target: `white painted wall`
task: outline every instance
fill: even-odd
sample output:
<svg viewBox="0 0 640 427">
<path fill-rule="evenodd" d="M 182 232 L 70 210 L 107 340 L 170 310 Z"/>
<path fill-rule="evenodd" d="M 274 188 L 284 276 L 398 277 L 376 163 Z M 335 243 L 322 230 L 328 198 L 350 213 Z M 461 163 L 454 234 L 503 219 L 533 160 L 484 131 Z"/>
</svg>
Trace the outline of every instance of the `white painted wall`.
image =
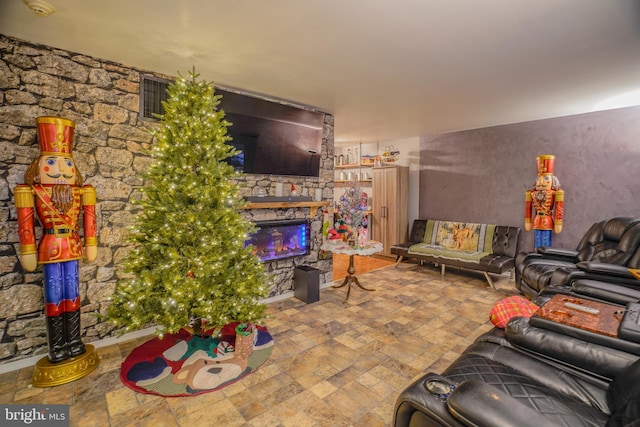
<svg viewBox="0 0 640 427">
<path fill-rule="evenodd" d="M 419 218 L 419 196 L 420 192 L 419 183 L 420 161 L 420 137 L 414 137 L 396 140 L 384 141 L 380 141 L 376 143 L 361 144 L 361 154 L 381 154 L 387 146 L 391 146 L 400 151 L 398 165 L 409 167 L 409 204 L 408 208 L 409 224 L 410 229 L 414 220 Z M 345 143 L 336 143 L 335 150 L 335 154 L 340 154 L 347 147 L 359 146 L 360 144 L 356 142 L 347 142 Z M 337 201 L 342 193 L 341 188 L 334 192 L 334 199 Z"/>
</svg>

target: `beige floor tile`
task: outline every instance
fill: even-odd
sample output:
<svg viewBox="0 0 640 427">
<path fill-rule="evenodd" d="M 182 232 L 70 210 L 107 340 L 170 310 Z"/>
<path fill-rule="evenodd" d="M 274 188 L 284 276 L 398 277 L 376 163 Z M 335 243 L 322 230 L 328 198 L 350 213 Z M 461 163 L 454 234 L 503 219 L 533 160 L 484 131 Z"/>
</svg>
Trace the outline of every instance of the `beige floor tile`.
<svg viewBox="0 0 640 427">
<path fill-rule="evenodd" d="M 188 426 L 213 425 L 257 427 L 316 426 L 390 426 L 396 398 L 401 391 L 425 372 L 441 372 L 479 335 L 491 329 L 487 313 L 495 302 L 515 293 L 512 281 L 504 278 L 495 281 L 497 290 L 490 290 L 482 277 L 448 271 L 443 280 L 438 270 L 426 265 L 412 270 L 387 268 L 371 273 L 358 273 L 364 283 L 377 291 L 367 292 L 354 287 L 348 302 L 344 303 L 345 289 L 326 288 L 321 290 L 320 301 L 309 305 L 295 298 L 271 304 L 268 309 L 269 318 L 265 323 L 273 337 L 275 344 L 270 358 L 256 372 L 221 390 L 196 396 L 172 398 L 137 393 L 123 385 L 119 378 L 120 365 L 129 352 L 151 338 L 142 338 L 99 349 L 101 367 L 93 373 L 73 383 L 49 389 L 29 387 L 33 367 L 0 375 L 0 403 L 69 403 L 72 426 Z"/>
<path fill-rule="evenodd" d="M 265 412 L 248 421 L 247 425 L 251 427 L 283 427 L 284 425 L 276 416 L 269 412 Z"/>
<path fill-rule="evenodd" d="M 106 394 L 107 406 L 110 416 L 114 416 L 133 409 L 139 405 L 136 396 L 136 392 L 128 388 L 123 388 L 115 391 L 109 392 Z"/>
</svg>

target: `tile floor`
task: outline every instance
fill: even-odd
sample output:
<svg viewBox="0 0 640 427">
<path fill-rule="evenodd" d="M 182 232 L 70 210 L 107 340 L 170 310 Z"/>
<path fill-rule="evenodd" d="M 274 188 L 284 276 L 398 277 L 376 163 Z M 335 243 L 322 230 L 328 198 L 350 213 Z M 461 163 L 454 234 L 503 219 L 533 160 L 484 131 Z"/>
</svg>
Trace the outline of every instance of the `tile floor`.
<svg viewBox="0 0 640 427">
<path fill-rule="evenodd" d="M 122 384 L 119 379 L 120 363 L 132 349 L 149 338 L 134 340 L 98 349 L 101 359 L 99 369 L 74 383 L 46 389 L 29 387 L 32 367 L 0 375 L 0 403 L 29 403 L 70 404 L 71 426 L 296 426 L 390 426 L 396 397 L 411 381 L 426 372 L 440 372 L 481 333 L 489 330 L 488 313 L 493 303 L 516 292 L 511 279 L 505 277 L 495 281 L 497 290 L 491 290 L 480 274 L 448 271 L 444 281 L 432 265 L 412 269 L 389 267 L 359 275 L 362 284 L 377 290 L 369 293 L 354 287 L 348 302 L 344 302 L 346 289 L 325 288 L 321 290 L 319 303 L 306 304 L 294 298 L 270 304 L 267 325 L 275 341 L 271 357 L 260 369 L 238 382 L 219 391 L 193 397 L 167 398 L 136 393 Z"/>
</svg>

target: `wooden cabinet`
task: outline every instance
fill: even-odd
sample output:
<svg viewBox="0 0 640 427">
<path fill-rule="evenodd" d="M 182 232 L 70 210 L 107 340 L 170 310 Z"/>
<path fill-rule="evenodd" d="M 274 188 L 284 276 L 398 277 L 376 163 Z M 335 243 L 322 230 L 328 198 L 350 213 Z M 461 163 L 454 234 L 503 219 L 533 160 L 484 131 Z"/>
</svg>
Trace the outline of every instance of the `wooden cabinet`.
<svg viewBox="0 0 640 427">
<path fill-rule="evenodd" d="M 382 255 L 391 256 L 390 247 L 395 244 L 407 241 L 408 235 L 408 167 L 398 166 L 372 168 L 372 238 L 383 243 L 384 249 Z"/>
</svg>

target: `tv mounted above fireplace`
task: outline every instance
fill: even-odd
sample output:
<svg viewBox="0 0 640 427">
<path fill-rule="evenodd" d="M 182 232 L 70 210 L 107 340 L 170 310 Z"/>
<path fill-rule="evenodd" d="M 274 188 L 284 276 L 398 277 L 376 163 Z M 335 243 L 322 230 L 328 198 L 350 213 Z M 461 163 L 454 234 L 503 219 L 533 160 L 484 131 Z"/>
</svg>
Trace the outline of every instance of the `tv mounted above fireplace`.
<svg viewBox="0 0 640 427">
<path fill-rule="evenodd" d="M 309 110 L 236 93 L 216 88 L 216 93 L 222 96 L 219 108 L 225 111 L 226 119 L 233 124 L 227 128 L 227 132 L 234 140 L 227 142 L 241 152 L 226 161 L 236 169 L 245 173 L 258 174 L 306 176 L 319 177 L 324 119 L 324 113 Z"/>
</svg>

